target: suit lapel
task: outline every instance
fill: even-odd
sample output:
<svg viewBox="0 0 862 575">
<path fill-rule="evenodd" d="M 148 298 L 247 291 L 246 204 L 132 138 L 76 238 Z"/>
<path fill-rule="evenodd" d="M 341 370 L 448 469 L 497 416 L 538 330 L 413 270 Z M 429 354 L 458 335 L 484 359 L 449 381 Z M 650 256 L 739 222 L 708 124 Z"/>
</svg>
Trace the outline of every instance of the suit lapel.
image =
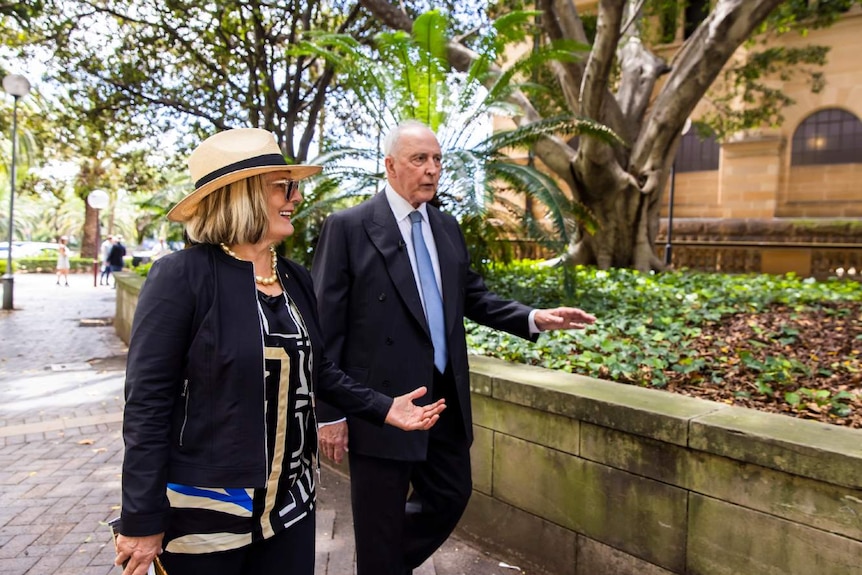
<svg viewBox="0 0 862 575">
<path fill-rule="evenodd" d="M 407 251 L 400 230 L 383 192 L 379 192 L 376 196 L 367 201 L 372 203 L 372 217 L 363 221 L 366 232 L 374 245 L 384 259 L 387 271 L 400 296 L 414 317 L 430 336 L 429 331 Z"/>
</svg>

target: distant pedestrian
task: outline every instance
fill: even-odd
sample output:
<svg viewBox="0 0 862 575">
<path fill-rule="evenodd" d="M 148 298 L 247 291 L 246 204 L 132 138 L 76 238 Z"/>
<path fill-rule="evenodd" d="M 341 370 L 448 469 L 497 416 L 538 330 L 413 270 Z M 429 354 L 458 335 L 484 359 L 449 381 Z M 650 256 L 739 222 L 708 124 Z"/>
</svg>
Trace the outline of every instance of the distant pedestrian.
<svg viewBox="0 0 862 575">
<path fill-rule="evenodd" d="M 111 249 L 115 242 L 115 239 L 113 235 L 109 235 L 102 243 L 100 247 L 101 267 L 101 271 L 99 285 L 108 285 L 108 281 L 111 273 L 110 265 L 108 261 L 108 257 Z"/>
<path fill-rule="evenodd" d="M 114 273 L 122 271 L 124 263 L 124 258 L 126 254 L 126 249 L 122 242 L 123 240 L 122 236 L 117 236 L 108 254 L 107 260 L 111 272 Z M 114 287 L 116 287 L 116 277 L 114 280 Z"/>
<path fill-rule="evenodd" d="M 57 278 L 56 285 L 61 286 L 61 278 L 63 281 L 65 286 L 69 288 L 68 276 L 70 265 L 67 244 L 68 240 L 66 236 L 62 236 L 59 241 L 58 255 L 56 267 L 56 272 Z"/>
</svg>

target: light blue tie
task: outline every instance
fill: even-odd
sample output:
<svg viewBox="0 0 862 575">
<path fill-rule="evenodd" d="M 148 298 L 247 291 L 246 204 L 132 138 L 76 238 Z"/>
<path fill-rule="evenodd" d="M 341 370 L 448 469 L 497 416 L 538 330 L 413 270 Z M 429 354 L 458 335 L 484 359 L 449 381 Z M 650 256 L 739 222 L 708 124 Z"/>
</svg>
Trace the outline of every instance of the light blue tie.
<svg viewBox="0 0 862 575">
<path fill-rule="evenodd" d="M 437 284 L 429 252 L 425 243 L 422 231 L 422 216 L 420 212 L 414 210 L 409 216 L 412 223 L 411 229 L 418 274 L 425 304 L 425 310 L 434 348 L 434 365 L 441 373 L 445 372 L 447 360 L 447 352 L 444 315 L 442 299 Z"/>
</svg>

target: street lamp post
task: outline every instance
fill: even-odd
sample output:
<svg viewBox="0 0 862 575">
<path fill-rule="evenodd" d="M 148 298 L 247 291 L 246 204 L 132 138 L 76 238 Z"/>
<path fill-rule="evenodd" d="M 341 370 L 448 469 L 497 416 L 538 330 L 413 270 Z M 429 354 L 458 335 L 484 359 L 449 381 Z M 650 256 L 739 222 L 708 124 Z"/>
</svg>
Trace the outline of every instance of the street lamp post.
<svg viewBox="0 0 862 575">
<path fill-rule="evenodd" d="M 664 256 L 664 261 L 665 265 L 670 266 L 672 259 L 672 235 L 673 213 L 675 186 L 675 170 L 676 157 L 674 157 L 671 167 L 670 176 L 670 186 L 668 204 L 668 217 L 665 249 Z M 681 136 L 685 136 L 691 127 L 691 119 L 687 118 L 685 123 L 681 131 Z"/>
<path fill-rule="evenodd" d="M 94 280 L 94 286 L 96 288 L 99 274 L 100 254 L 100 210 L 104 209 L 108 205 L 109 199 L 108 194 L 102 190 L 93 190 L 87 197 L 87 204 L 96 211 L 96 227 L 95 248 L 93 268 Z"/>
<path fill-rule="evenodd" d="M 13 96 L 14 100 L 13 107 L 12 152 L 10 187 L 7 264 L 6 271 L 2 279 L 3 287 L 3 300 L 2 309 L 7 310 L 13 310 L 14 277 L 12 266 L 12 251 L 14 220 L 14 206 L 16 171 L 17 135 L 17 108 L 18 100 L 29 93 L 31 87 L 29 82 L 23 75 L 11 74 L 3 78 L 2 85 L 4 90 Z"/>
</svg>

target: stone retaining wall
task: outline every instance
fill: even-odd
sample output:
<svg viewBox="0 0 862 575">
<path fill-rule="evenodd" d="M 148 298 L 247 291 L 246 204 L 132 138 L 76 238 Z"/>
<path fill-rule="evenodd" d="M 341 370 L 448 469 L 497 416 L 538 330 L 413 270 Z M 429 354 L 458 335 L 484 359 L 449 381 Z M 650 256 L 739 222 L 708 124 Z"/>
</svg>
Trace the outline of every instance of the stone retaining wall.
<svg viewBox="0 0 862 575">
<path fill-rule="evenodd" d="M 140 290 L 145 278 L 135 273 L 129 272 L 113 272 L 116 283 L 116 311 L 114 320 L 114 324 L 117 335 L 128 345 L 130 338 L 132 321 L 137 303 Z"/>
<path fill-rule="evenodd" d="M 564 575 L 862 575 L 862 431 L 751 410 L 665 392 L 474 356 L 471 362 L 475 441 L 472 448 L 474 493 L 458 534 L 504 557 L 529 573 Z M 129 273 L 118 275 L 116 326 L 118 335 L 127 343 L 141 278 Z"/>
<path fill-rule="evenodd" d="M 474 497 L 459 528 L 461 535 L 519 560 L 522 568 L 560 575 L 707 575 L 850 575 L 862 573 L 862 431 L 770 414 L 679 395 L 479 357 L 471 357 L 475 437 L 473 452 Z"/>
</svg>

